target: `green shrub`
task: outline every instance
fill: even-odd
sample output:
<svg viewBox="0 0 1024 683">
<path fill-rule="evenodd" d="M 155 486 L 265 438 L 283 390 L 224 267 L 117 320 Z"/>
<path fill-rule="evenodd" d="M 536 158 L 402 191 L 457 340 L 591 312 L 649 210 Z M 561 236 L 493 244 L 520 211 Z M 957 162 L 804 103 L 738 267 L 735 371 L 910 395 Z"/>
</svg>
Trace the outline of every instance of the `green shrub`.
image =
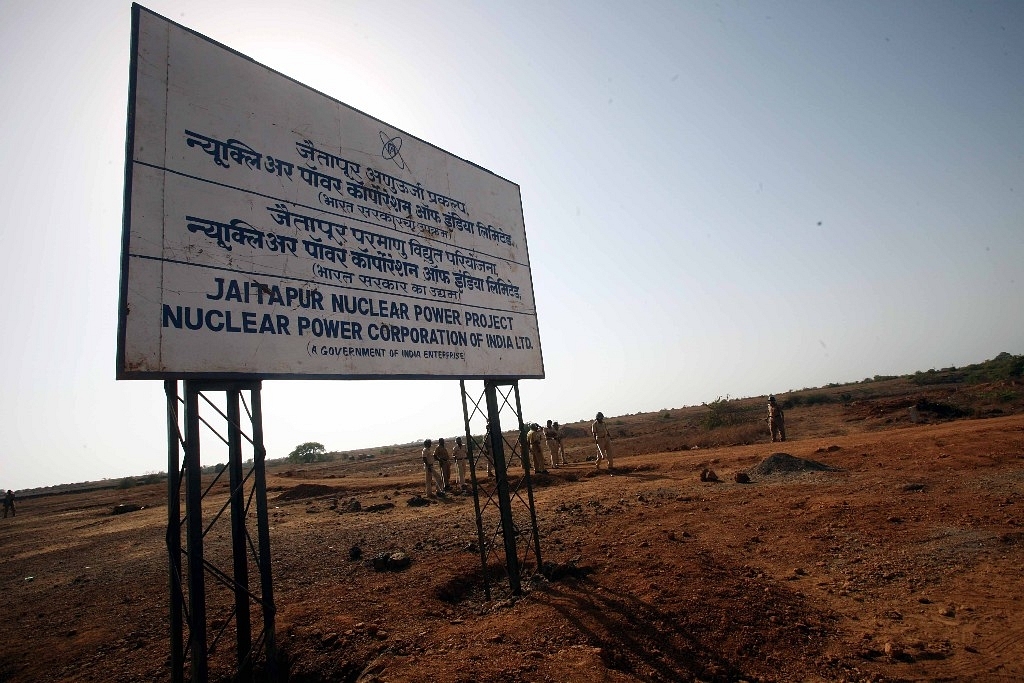
<svg viewBox="0 0 1024 683">
<path fill-rule="evenodd" d="M 706 405 L 708 410 L 703 419 L 702 423 L 705 430 L 709 431 L 725 427 L 754 422 L 758 422 L 761 410 L 761 406 L 753 406 L 743 407 L 738 400 L 731 400 L 727 394 L 725 398 L 720 397 L 711 403 Z"/>
</svg>

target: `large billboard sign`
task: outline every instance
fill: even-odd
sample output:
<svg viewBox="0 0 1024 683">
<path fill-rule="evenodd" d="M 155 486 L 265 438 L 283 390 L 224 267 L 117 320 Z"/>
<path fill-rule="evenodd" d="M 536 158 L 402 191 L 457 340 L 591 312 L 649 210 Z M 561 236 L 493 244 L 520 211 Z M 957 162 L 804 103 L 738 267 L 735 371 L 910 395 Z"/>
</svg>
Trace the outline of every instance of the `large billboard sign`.
<svg viewBox="0 0 1024 683">
<path fill-rule="evenodd" d="M 207 38 L 134 5 L 117 371 L 118 378 L 542 378 L 544 373 L 519 186 L 271 70 Z"/>
</svg>

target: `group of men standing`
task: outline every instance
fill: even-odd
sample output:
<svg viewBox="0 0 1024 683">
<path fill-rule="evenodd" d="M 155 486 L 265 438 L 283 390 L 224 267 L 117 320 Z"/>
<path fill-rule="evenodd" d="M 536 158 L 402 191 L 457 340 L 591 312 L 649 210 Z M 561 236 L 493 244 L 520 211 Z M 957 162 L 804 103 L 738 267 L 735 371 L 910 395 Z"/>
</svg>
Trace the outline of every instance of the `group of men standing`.
<svg viewBox="0 0 1024 683">
<path fill-rule="evenodd" d="M 556 468 L 567 464 L 563 443 L 563 438 L 559 424 L 548 419 L 546 426 L 542 428 L 536 423 L 532 424 L 527 436 L 527 440 L 535 471 L 542 473 L 547 473 L 547 464 L 544 459 L 542 443 L 546 444 L 550 459 L 550 466 Z"/>
<path fill-rule="evenodd" d="M 550 467 L 557 467 L 566 465 L 562 434 L 558 423 L 548 420 L 546 427 L 542 429 L 536 422 L 532 424 L 527 439 L 535 470 L 541 473 L 547 473 L 547 466 L 544 461 L 542 442 L 547 444 L 547 448 L 550 455 Z M 608 470 L 613 468 L 610 433 L 602 412 L 598 412 L 591 428 L 597 447 L 596 468 L 600 469 L 602 461 L 607 461 Z"/>
<path fill-rule="evenodd" d="M 550 466 L 554 468 L 566 465 L 566 461 L 562 433 L 558 423 L 548 420 L 546 427 L 541 428 L 537 423 L 533 423 L 527 436 L 527 440 L 535 471 L 542 473 L 547 473 L 547 465 L 544 460 L 542 443 L 546 443 L 550 458 Z M 602 412 L 598 412 L 591 428 L 597 447 L 596 468 L 600 469 L 602 461 L 607 461 L 608 470 L 613 468 L 610 433 Z"/>
<path fill-rule="evenodd" d="M 434 488 L 438 494 L 443 495 L 452 492 L 451 484 L 452 474 L 452 461 L 454 461 L 458 480 L 459 491 L 464 493 L 468 485 L 466 465 L 467 453 L 461 437 L 457 437 L 450 455 L 443 437 L 439 438 L 435 447 L 430 439 L 423 441 L 422 458 L 425 470 L 425 495 L 429 497 L 435 497 Z"/>
<path fill-rule="evenodd" d="M 452 461 L 455 461 L 459 490 L 464 493 L 468 486 L 467 473 L 467 453 L 461 437 L 456 437 L 456 444 L 449 455 L 444 438 L 439 438 L 435 446 L 430 438 L 423 441 L 422 453 L 425 475 L 425 495 L 431 498 L 451 492 Z M 527 434 L 527 451 L 524 455 L 525 465 L 531 464 L 537 473 L 548 473 L 548 466 L 555 468 L 567 465 L 561 428 L 558 422 L 548 420 L 545 427 L 533 422 Z M 607 462 L 608 470 L 613 468 L 610 433 L 602 412 L 598 412 L 591 428 L 597 448 L 596 468 L 600 469 L 602 462 Z M 482 448 L 488 476 L 492 475 L 493 465 L 489 433 L 484 435 Z M 547 462 L 544 455 L 545 444 L 548 455 Z"/>
<path fill-rule="evenodd" d="M 430 439 L 425 440 L 423 446 L 423 459 L 425 470 L 426 496 L 433 497 L 432 485 L 442 495 L 450 490 L 451 472 L 451 460 L 455 460 L 460 490 L 465 491 L 468 484 L 466 477 L 466 466 L 467 454 L 461 437 L 457 437 L 450 457 L 445 445 L 445 440 L 441 437 L 434 448 Z M 545 428 L 533 422 L 527 435 L 527 451 L 524 465 L 532 464 L 535 471 L 542 474 L 547 473 L 549 467 L 556 468 L 567 464 L 563 443 L 563 436 L 559 423 L 548 420 Z M 609 471 L 614 468 L 609 429 L 602 413 L 598 412 L 590 430 L 597 446 L 596 468 L 600 470 L 602 462 L 606 461 Z M 784 413 L 773 394 L 768 399 L 767 420 L 772 442 L 786 440 Z M 488 477 L 492 474 L 493 464 L 490 453 L 490 435 L 485 435 L 483 442 L 483 453 Z M 545 447 L 549 455 L 546 463 L 544 454 Z"/>
</svg>

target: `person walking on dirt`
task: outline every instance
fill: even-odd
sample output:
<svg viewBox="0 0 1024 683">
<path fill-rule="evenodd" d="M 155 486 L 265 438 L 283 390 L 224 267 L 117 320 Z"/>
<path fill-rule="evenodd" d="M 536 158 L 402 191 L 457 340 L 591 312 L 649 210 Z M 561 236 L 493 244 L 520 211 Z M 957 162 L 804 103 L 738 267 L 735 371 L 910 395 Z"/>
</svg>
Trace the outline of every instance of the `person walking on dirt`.
<svg viewBox="0 0 1024 683">
<path fill-rule="evenodd" d="M 611 450 L 611 446 L 610 433 L 604 420 L 604 416 L 602 412 L 597 412 L 595 422 L 592 423 L 592 433 L 598 448 L 598 454 L 596 462 L 596 469 L 600 469 L 601 460 L 607 460 L 609 470 L 613 469 L 613 458 Z"/>
<path fill-rule="evenodd" d="M 541 442 L 543 438 L 543 433 L 540 427 L 537 423 L 533 423 L 530 430 L 527 435 L 527 441 L 530 457 L 532 457 L 534 468 L 537 473 L 546 473 L 547 471 L 544 460 Z"/>
<path fill-rule="evenodd" d="M 547 420 L 546 426 L 543 430 L 544 439 L 549 451 L 550 459 L 550 465 L 553 467 L 558 467 L 558 453 L 557 432 L 553 425 L 552 420 Z"/>
<path fill-rule="evenodd" d="M 769 395 L 768 402 L 767 420 L 771 436 L 771 441 L 775 442 L 777 439 L 783 443 L 786 439 L 784 416 L 782 408 L 778 405 L 774 395 Z"/>
<path fill-rule="evenodd" d="M 435 459 L 439 465 L 442 483 L 441 490 L 447 492 L 450 484 L 451 470 L 451 461 L 446 447 L 444 437 L 438 439 L 438 442 L 433 454 Z"/>
<path fill-rule="evenodd" d="M 12 517 L 16 516 L 15 501 L 16 496 L 12 490 L 8 489 L 4 497 L 4 510 L 3 517 L 7 518 L 9 511 Z"/>
<path fill-rule="evenodd" d="M 467 487 L 466 470 L 466 450 L 461 437 L 456 437 L 456 443 L 451 454 L 456 466 L 457 473 L 460 490 L 464 491 Z"/>
<path fill-rule="evenodd" d="M 432 486 L 436 484 L 436 487 L 439 492 L 443 490 L 443 485 L 440 475 L 435 468 L 435 460 L 432 447 L 432 442 L 429 438 L 423 441 L 422 458 L 425 471 L 425 496 L 429 498 L 435 497 Z"/>
</svg>

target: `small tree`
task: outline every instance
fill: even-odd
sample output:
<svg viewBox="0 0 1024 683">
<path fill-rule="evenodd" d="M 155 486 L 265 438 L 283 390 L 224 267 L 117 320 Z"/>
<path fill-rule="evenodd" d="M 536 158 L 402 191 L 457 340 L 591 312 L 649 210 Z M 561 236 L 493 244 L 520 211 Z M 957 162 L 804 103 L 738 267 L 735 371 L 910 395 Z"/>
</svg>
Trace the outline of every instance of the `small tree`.
<svg viewBox="0 0 1024 683">
<path fill-rule="evenodd" d="M 322 459 L 325 453 L 325 448 L 321 443 L 315 442 L 307 442 L 297 446 L 288 456 L 289 461 L 295 463 L 312 463 Z"/>
</svg>

